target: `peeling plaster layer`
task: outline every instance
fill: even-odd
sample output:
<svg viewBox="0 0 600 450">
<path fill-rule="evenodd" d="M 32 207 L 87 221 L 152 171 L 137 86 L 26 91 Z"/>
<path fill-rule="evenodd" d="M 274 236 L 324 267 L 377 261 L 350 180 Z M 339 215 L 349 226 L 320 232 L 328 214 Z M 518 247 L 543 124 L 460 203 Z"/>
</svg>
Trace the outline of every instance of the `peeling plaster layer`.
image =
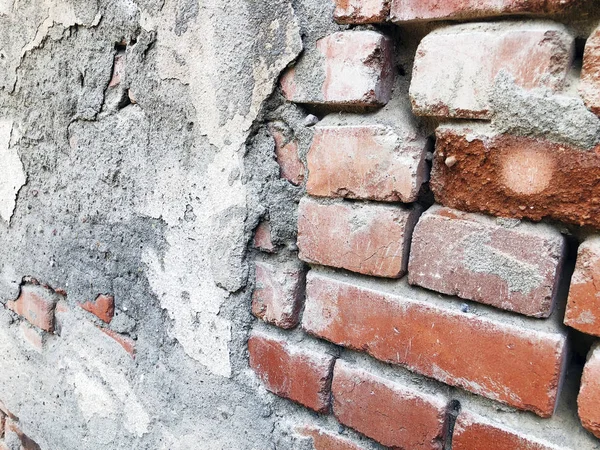
<svg viewBox="0 0 600 450">
<path fill-rule="evenodd" d="M 16 197 L 19 190 L 26 182 L 26 175 L 21 161 L 16 148 L 10 146 L 11 133 L 13 126 L 12 121 L 4 121 L 0 120 L 0 217 L 9 223 L 13 213 L 16 203 Z"/>
</svg>

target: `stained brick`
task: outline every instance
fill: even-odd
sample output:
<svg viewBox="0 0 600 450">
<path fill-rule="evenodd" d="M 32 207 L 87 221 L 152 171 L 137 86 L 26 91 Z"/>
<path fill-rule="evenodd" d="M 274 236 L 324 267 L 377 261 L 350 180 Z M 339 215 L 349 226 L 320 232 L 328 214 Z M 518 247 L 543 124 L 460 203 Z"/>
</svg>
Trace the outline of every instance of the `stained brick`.
<svg viewBox="0 0 600 450">
<path fill-rule="evenodd" d="M 285 329 L 293 328 L 298 325 L 300 311 L 303 304 L 304 295 L 305 273 L 304 269 L 296 264 L 273 264 L 258 261 L 256 265 L 256 286 L 252 298 L 252 311 L 255 316 L 267 322 Z"/>
<path fill-rule="evenodd" d="M 276 248 L 272 241 L 271 234 L 271 229 L 269 221 L 262 221 L 258 226 L 255 231 L 253 246 L 258 249 L 265 252 L 270 253 L 274 253 L 276 250 Z"/>
<path fill-rule="evenodd" d="M 586 363 L 581 382 L 581 387 L 578 399 L 578 412 L 583 426 L 600 440 L 600 345 L 596 343 L 596 346 L 591 350 Z"/>
<path fill-rule="evenodd" d="M 299 155 L 299 147 L 297 139 L 283 132 L 287 128 L 283 124 L 275 123 L 271 123 L 268 128 L 275 142 L 275 152 L 277 161 L 280 167 L 280 176 L 289 181 L 296 186 L 300 185 L 304 182 L 306 169 Z"/>
<path fill-rule="evenodd" d="M 45 339 L 44 332 L 30 325 L 26 322 L 21 322 L 20 327 L 21 334 L 23 338 L 32 348 L 38 352 L 42 352 L 44 347 Z"/>
<path fill-rule="evenodd" d="M 505 317 L 472 315 L 461 311 L 459 302 L 437 299 L 436 295 L 396 283 L 392 290 L 389 284 L 371 280 L 367 282 L 317 273 L 313 270 L 308 274 L 306 303 L 302 323 L 303 328 L 310 333 L 339 345 L 366 352 L 382 361 L 403 365 L 413 371 L 492 399 L 547 417 L 553 413 L 559 387 L 561 370 L 565 359 L 566 336 L 563 331 L 556 331 L 552 328 L 542 329 L 523 326 L 519 322 L 508 323 Z"/>
<path fill-rule="evenodd" d="M 489 93 L 499 72 L 504 71 L 510 75 L 518 86 L 527 89 L 545 87 L 554 90 L 562 89 L 573 55 L 574 39 L 564 27 L 546 22 L 503 22 L 459 25 L 446 27 L 433 32 L 424 38 L 420 44 L 416 55 L 410 92 L 414 112 L 418 115 L 458 118 L 490 118 L 492 114 L 489 98 Z M 440 61 L 444 61 L 444 70 L 440 70 Z"/>
<path fill-rule="evenodd" d="M 334 18 L 338 23 L 347 24 L 357 24 L 380 23 L 385 22 L 388 18 L 390 10 L 390 0 L 335 0 Z"/>
<path fill-rule="evenodd" d="M 327 353 L 305 348 L 259 332 L 253 332 L 248 341 L 248 347 L 250 358 L 250 366 L 256 373 L 268 390 L 282 397 L 288 398 L 300 404 L 319 412 L 328 412 L 330 403 L 330 396 L 331 374 L 335 358 Z"/>
<path fill-rule="evenodd" d="M 88 301 L 80 305 L 82 309 L 89 312 L 93 314 L 105 323 L 109 324 L 112 320 L 115 312 L 114 297 L 111 295 L 100 294 L 93 302 Z"/>
<path fill-rule="evenodd" d="M 303 261 L 346 269 L 363 274 L 394 278 L 402 276 L 406 271 L 411 234 L 421 209 L 395 206 L 342 202 L 330 204 L 322 204 L 310 198 L 304 198 L 300 203 L 298 225 L 298 246 L 300 250 L 299 256 Z"/>
<path fill-rule="evenodd" d="M 335 367 L 332 386 L 333 402 L 333 412 L 340 422 L 347 425 L 387 446 L 394 448 L 442 450 L 445 436 L 448 402 L 442 395 L 432 395 L 418 391 L 338 360 Z"/>
<path fill-rule="evenodd" d="M 374 31 L 346 31 L 335 33 L 317 41 L 316 50 L 305 54 L 295 67 L 291 68 L 282 76 L 281 85 L 285 97 L 292 102 L 331 106 L 336 108 L 355 107 L 363 108 L 383 105 L 389 101 L 394 77 L 392 43 L 388 38 Z"/>
<path fill-rule="evenodd" d="M 8 301 L 6 307 L 23 317 L 33 325 L 45 331 L 50 332 L 54 332 L 54 309 L 59 298 L 54 291 L 44 286 L 31 284 L 22 285 L 19 297 L 14 301 Z"/>
<path fill-rule="evenodd" d="M 600 26 L 593 31 L 586 43 L 584 53 L 580 87 L 580 93 L 587 107 L 596 114 L 600 116 Z"/>
<path fill-rule="evenodd" d="M 571 280 L 571 284 L 565 318 L 565 324 L 585 333 L 597 336 L 600 336 L 600 236 L 593 236 L 584 241 L 579 248 L 575 270 Z"/>
<path fill-rule="evenodd" d="M 320 428 L 312 427 L 304 427 L 297 430 L 298 434 L 312 439 L 313 446 L 314 450 L 366 450 L 348 439 L 326 431 Z"/>
<path fill-rule="evenodd" d="M 381 201 L 410 203 L 416 201 L 421 187 L 428 177 L 428 169 L 425 159 L 427 151 L 427 140 L 418 136 L 417 130 L 408 123 L 396 127 L 379 120 L 363 121 L 363 123 L 336 124 L 336 115 L 325 118 L 315 129 L 315 133 L 308 156 L 309 177 L 307 183 L 307 190 L 310 195 L 321 197 L 338 197 Z"/>
<path fill-rule="evenodd" d="M 392 0 L 391 18 L 395 22 L 441 20 L 454 20 L 493 17 L 512 14 L 554 14 L 567 11 L 576 5 L 583 4 L 583 0 L 483 0 Z"/>
<path fill-rule="evenodd" d="M 536 317 L 548 317 L 551 313 L 555 302 L 565 248 L 565 240 L 557 230 L 544 224 L 513 223 L 494 219 L 482 215 L 466 213 L 435 205 L 422 215 L 413 234 L 409 266 L 409 282 L 439 292 L 492 305 L 504 309 Z"/>
<path fill-rule="evenodd" d="M 600 177 L 600 147 L 594 152 L 535 138 L 495 134 L 489 126 L 481 124 L 439 126 L 437 133 L 436 150 L 430 184 L 437 202 L 446 206 L 469 212 L 484 212 L 501 217 L 524 218 L 538 221 L 546 217 L 578 225 L 590 225 L 600 229 L 600 185 L 597 181 Z M 446 162 L 449 158 L 454 162 L 450 167 Z"/>
</svg>

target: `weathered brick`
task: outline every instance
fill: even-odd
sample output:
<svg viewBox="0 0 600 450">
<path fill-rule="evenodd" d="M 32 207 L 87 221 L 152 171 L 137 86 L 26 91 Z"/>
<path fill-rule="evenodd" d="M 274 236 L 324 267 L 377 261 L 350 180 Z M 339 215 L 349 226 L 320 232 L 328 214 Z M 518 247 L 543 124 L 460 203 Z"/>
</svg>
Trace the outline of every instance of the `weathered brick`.
<svg viewBox="0 0 600 450">
<path fill-rule="evenodd" d="M 284 96 L 291 102 L 333 106 L 337 108 L 361 108 L 385 105 L 390 99 L 394 76 L 392 43 L 386 36 L 373 31 L 345 31 L 335 33 L 317 41 L 316 50 L 305 54 L 295 67 L 291 68 L 282 76 L 281 85 Z"/>
<path fill-rule="evenodd" d="M 328 412 L 330 403 L 330 390 L 332 370 L 335 358 L 327 353 L 304 348 L 294 344 L 290 344 L 278 338 L 270 336 L 260 332 L 253 332 L 248 341 L 249 361 L 250 366 L 256 373 L 268 390 L 282 397 L 287 398 L 318 412 Z"/>
<path fill-rule="evenodd" d="M 579 248 L 575 270 L 572 277 L 564 323 L 584 333 L 600 336 L 600 236 L 594 236 L 585 240 Z"/>
<path fill-rule="evenodd" d="M 113 71 L 111 79 L 109 83 L 109 87 L 113 87 L 120 84 L 125 73 L 125 69 L 126 57 L 124 53 L 120 53 L 115 55 L 113 65 Z"/>
<path fill-rule="evenodd" d="M 345 438 L 326 431 L 320 428 L 307 426 L 297 429 L 297 433 L 303 436 L 311 438 L 314 450 L 364 450 L 364 448 Z"/>
<path fill-rule="evenodd" d="M 512 223 L 477 214 L 467 213 L 435 205 L 422 215 L 414 230 L 409 263 L 409 283 L 437 291 L 535 317 L 549 317 L 555 303 L 565 249 L 565 240 L 558 230 L 544 224 Z"/>
<path fill-rule="evenodd" d="M 45 339 L 44 332 L 35 327 L 31 326 L 26 322 L 21 322 L 19 327 L 23 338 L 34 350 L 38 352 L 42 352 L 44 347 Z"/>
<path fill-rule="evenodd" d="M 581 76 L 580 93 L 587 107 L 596 114 L 600 116 L 600 26 L 596 28 L 588 39 L 585 46 Z"/>
<path fill-rule="evenodd" d="M 112 321 L 115 312 L 114 297 L 111 295 L 101 294 L 92 302 L 88 301 L 80 305 L 82 309 L 93 314 L 97 317 L 104 322 L 108 324 Z"/>
<path fill-rule="evenodd" d="M 436 147 L 430 184 L 437 202 L 446 206 L 469 212 L 484 212 L 501 217 L 526 218 L 537 221 L 546 217 L 578 225 L 590 225 L 600 229 L 600 184 L 596 182 L 600 177 L 600 148 L 588 151 L 535 138 L 495 134 L 489 126 L 482 124 L 440 126 L 437 131 Z"/>
<path fill-rule="evenodd" d="M 391 20 L 397 23 L 412 21 L 447 20 L 459 20 L 489 17 L 494 17 L 513 14 L 554 14 L 567 11 L 578 4 L 582 4 L 583 0 L 483 0 L 392 0 L 391 15 Z"/>
<path fill-rule="evenodd" d="M 589 353 L 582 377 L 580 392 L 578 398 L 578 411 L 581 422 L 584 427 L 598 438 L 600 438 L 600 344 L 596 344 Z"/>
<path fill-rule="evenodd" d="M 253 243 L 254 248 L 256 248 L 264 252 L 269 253 L 274 253 L 276 250 L 276 246 L 273 244 L 271 236 L 271 230 L 270 223 L 266 220 L 261 222 L 256 229 L 255 232 Z"/>
<path fill-rule="evenodd" d="M 296 186 L 301 185 L 304 181 L 306 168 L 299 156 L 299 148 L 297 139 L 289 135 L 290 132 L 284 124 L 278 123 L 271 123 L 268 128 L 275 142 L 275 149 L 276 159 L 280 167 L 280 176 L 289 181 Z"/>
<path fill-rule="evenodd" d="M 300 250 L 299 257 L 305 261 L 345 269 L 363 274 L 394 278 L 401 277 L 406 271 L 411 234 L 420 213 L 420 209 L 413 207 L 409 209 L 401 206 L 393 206 L 342 202 L 330 204 L 322 204 L 310 198 L 305 198 L 300 201 L 298 224 L 298 246 Z"/>
<path fill-rule="evenodd" d="M 314 137 L 308 155 L 309 176 L 307 183 L 307 190 L 309 194 L 320 197 L 341 197 L 355 199 L 366 199 L 380 201 L 410 203 L 416 201 L 422 185 L 428 179 L 428 167 L 425 159 L 427 151 L 427 140 L 419 136 L 416 128 L 410 122 L 390 124 L 382 120 L 355 120 L 341 119 L 338 114 L 325 117 L 315 129 Z"/>
<path fill-rule="evenodd" d="M 390 0 L 335 0 L 334 18 L 338 23 L 347 24 L 357 24 L 380 23 L 387 21 L 390 10 Z"/>
<path fill-rule="evenodd" d="M 376 375 L 338 360 L 335 367 L 332 388 L 334 414 L 340 422 L 376 440 L 386 446 L 394 448 L 442 450 L 446 428 L 448 401 L 443 396 L 424 393 Z"/>
<path fill-rule="evenodd" d="M 297 264 L 285 264 L 279 263 L 275 265 L 271 263 L 256 261 L 256 284 L 252 299 L 252 311 L 254 315 L 264 321 L 285 329 L 293 328 L 298 325 L 300 311 L 303 305 L 305 280 L 305 270 Z"/>
<path fill-rule="evenodd" d="M 48 288 L 40 285 L 28 284 L 23 284 L 18 298 L 14 301 L 8 301 L 6 307 L 27 320 L 33 325 L 45 331 L 50 332 L 54 332 L 54 310 L 59 297 L 55 292 Z"/>
<path fill-rule="evenodd" d="M 457 118 L 490 118 L 492 114 L 489 98 L 489 93 L 498 74 L 503 71 L 513 77 L 516 85 L 526 89 L 544 87 L 557 90 L 562 88 L 573 57 L 574 39 L 562 25 L 545 22 L 502 22 L 455 25 L 436 30 L 424 38 L 419 46 L 414 65 L 410 94 L 414 112 L 418 115 Z M 440 70 L 440 61 L 444 61 L 444 70 Z"/>
<path fill-rule="evenodd" d="M 102 328 L 98 327 L 98 329 L 118 343 L 134 360 L 135 358 L 135 341 L 131 337 L 124 334 L 118 333 L 110 329 L 106 328 Z"/>
<path fill-rule="evenodd" d="M 371 279 L 366 287 L 359 279 L 349 282 L 339 276 L 318 274 L 314 270 L 308 273 L 306 302 L 302 323 L 303 328 L 310 333 L 339 345 L 366 352 L 382 361 L 403 365 L 413 371 L 492 399 L 547 417 L 553 413 L 566 351 L 566 337 L 563 331 L 543 328 L 530 319 L 532 329 L 519 324 L 522 322 L 508 323 L 505 316 L 498 317 L 491 310 L 487 316 L 462 313 L 460 302 L 440 299 L 435 295 L 397 283 L 391 291 L 388 284 Z"/>
</svg>

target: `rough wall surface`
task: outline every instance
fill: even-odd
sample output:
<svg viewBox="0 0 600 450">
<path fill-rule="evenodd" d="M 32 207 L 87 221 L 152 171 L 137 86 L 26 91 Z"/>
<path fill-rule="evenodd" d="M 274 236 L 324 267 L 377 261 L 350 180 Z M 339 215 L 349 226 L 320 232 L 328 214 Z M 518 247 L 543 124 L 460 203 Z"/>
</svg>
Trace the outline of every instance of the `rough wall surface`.
<svg viewBox="0 0 600 450">
<path fill-rule="evenodd" d="M 594 101 L 600 96 L 600 52 L 595 41 L 600 12 L 596 2 L 451 1 L 383 0 L 0 0 L 0 450 L 141 449 L 490 449 L 494 448 L 599 449 L 595 369 L 589 362 L 577 417 L 576 399 L 586 355 L 593 344 L 600 289 L 593 283 L 586 284 L 585 296 L 572 289 L 567 306 L 570 276 L 577 264 L 575 280 L 595 280 L 595 269 L 576 255 L 579 242 L 594 243 L 598 230 L 600 123 Z M 415 222 L 435 201 L 446 211 L 438 230 Z M 463 224 L 486 223 L 475 243 Z M 459 280 L 432 270 L 439 258 Z M 491 168 L 484 173 L 468 166 L 480 156 Z M 313 221 L 306 219 L 299 204 L 313 206 Z M 565 309 L 577 312 L 577 320 L 563 323 Z M 422 247 L 410 245 L 416 223 Z M 440 71 L 438 55 L 452 55 Z M 510 49 L 526 40 L 518 54 Z M 530 235 L 542 236 L 534 247 Z"/>
</svg>

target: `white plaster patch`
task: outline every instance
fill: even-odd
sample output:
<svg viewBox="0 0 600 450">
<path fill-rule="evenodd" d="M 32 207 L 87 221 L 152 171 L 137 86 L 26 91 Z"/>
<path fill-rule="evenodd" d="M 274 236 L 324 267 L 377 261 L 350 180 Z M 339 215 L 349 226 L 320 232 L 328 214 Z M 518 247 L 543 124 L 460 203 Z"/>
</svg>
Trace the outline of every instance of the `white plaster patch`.
<svg viewBox="0 0 600 450">
<path fill-rule="evenodd" d="M 0 217 L 9 223 L 16 205 L 16 197 L 19 190 L 26 182 L 26 176 L 23 165 L 15 148 L 10 148 L 10 141 L 13 124 L 13 121 L 0 120 Z"/>
</svg>

